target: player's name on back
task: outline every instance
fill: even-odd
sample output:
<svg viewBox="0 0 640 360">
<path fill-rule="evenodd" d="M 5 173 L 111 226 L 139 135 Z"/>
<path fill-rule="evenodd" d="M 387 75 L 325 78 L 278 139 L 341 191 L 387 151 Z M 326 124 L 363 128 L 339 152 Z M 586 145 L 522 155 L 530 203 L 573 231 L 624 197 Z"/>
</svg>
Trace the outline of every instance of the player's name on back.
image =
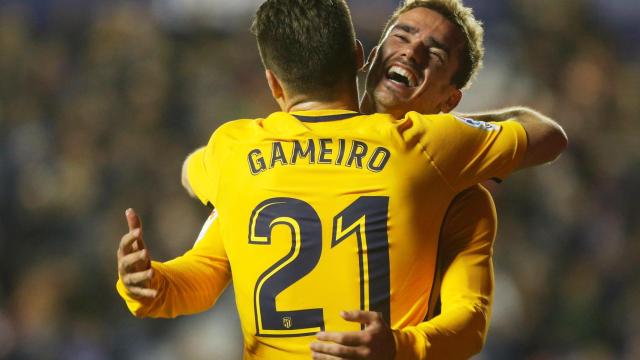
<svg viewBox="0 0 640 360">
<path fill-rule="evenodd" d="M 372 172 L 381 172 L 389 161 L 391 154 L 389 150 L 381 146 L 371 147 L 365 141 L 327 138 L 310 138 L 305 141 L 294 140 L 290 141 L 273 141 L 270 147 L 256 148 L 249 151 L 247 157 L 250 171 L 253 176 L 278 166 L 287 166 L 303 164 L 328 165 L 338 165 L 360 169 L 365 169 Z"/>
</svg>

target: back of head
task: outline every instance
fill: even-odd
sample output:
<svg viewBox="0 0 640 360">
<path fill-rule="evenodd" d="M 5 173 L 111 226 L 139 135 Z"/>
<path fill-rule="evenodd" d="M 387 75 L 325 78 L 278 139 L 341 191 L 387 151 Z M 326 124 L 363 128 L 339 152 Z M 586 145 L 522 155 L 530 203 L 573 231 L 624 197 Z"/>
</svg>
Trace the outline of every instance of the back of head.
<svg viewBox="0 0 640 360">
<path fill-rule="evenodd" d="M 254 19 L 251 30 L 257 38 L 258 46 L 264 66 L 272 71 L 289 91 L 314 96 L 319 99 L 330 96 L 334 90 L 354 81 L 357 71 L 357 63 L 354 28 L 348 8 L 344 0 L 267 0 L 259 8 Z"/>
</svg>

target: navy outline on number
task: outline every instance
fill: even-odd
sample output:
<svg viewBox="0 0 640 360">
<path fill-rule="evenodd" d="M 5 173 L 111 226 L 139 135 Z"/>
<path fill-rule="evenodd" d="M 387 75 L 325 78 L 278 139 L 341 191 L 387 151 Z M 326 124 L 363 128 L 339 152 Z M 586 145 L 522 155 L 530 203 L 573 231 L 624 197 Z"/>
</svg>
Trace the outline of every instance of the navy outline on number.
<svg viewBox="0 0 640 360">
<path fill-rule="evenodd" d="M 355 232 L 357 238 L 360 276 L 360 310 L 365 311 L 375 311 L 381 313 L 386 323 L 390 325 L 390 303 L 389 250 L 387 228 L 388 208 L 389 198 L 381 196 L 361 196 L 333 218 L 332 249 Z M 369 281 L 365 282 L 364 271 L 365 252 L 363 246 L 361 226 L 364 226 L 364 242 L 366 246 L 367 273 Z M 365 283 L 368 287 L 369 299 L 369 308 L 365 309 Z M 364 329 L 364 324 L 361 324 L 361 329 Z"/>
<path fill-rule="evenodd" d="M 292 246 L 290 252 L 262 273 L 256 282 L 254 290 L 254 312 L 257 336 L 272 337 L 285 337 L 313 335 L 319 331 L 324 331 L 323 308 L 285 311 L 277 311 L 275 304 L 276 296 L 313 270 L 319 261 L 322 249 L 322 230 L 320 220 L 316 212 L 310 205 L 303 201 L 291 198 L 274 198 L 265 201 L 258 205 L 252 213 L 249 231 L 249 244 L 266 245 L 271 244 L 271 230 L 277 225 L 288 225 L 291 231 Z M 286 331 L 293 332 L 297 330 L 304 331 L 300 333 L 278 334 L 267 334 L 271 331 Z M 297 222 L 298 235 L 294 226 L 283 218 Z M 285 318 L 289 318 L 290 327 L 286 328 L 283 323 Z"/>
<path fill-rule="evenodd" d="M 249 243 L 257 245 L 271 245 L 271 230 L 277 225 L 288 225 L 291 231 L 292 244 L 289 253 L 263 272 L 257 280 L 254 289 L 254 315 L 256 327 L 256 336 L 271 337 L 293 337 L 313 335 L 319 331 L 324 331 L 324 317 L 322 308 L 285 311 L 277 311 L 275 304 L 276 296 L 312 271 L 319 261 L 322 250 L 322 228 L 321 221 L 316 211 L 307 203 L 298 199 L 281 197 L 268 199 L 256 206 L 252 213 L 249 225 Z M 386 322 L 390 324 L 390 272 L 387 226 L 389 196 L 363 196 L 358 198 L 333 218 L 331 249 L 355 233 L 357 238 L 360 282 L 360 310 L 380 312 Z M 291 332 L 297 330 L 309 332 L 277 334 L 269 334 L 264 332 L 279 331 Z M 368 288 L 368 299 L 369 307 L 365 310 L 365 284 Z M 365 253 L 366 255 L 368 282 L 365 282 Z M 284 321 L 288 316 L 289 328 L 285 328 Z M 364 246 L 361 226 L 364 230 Z"/>
</svg>

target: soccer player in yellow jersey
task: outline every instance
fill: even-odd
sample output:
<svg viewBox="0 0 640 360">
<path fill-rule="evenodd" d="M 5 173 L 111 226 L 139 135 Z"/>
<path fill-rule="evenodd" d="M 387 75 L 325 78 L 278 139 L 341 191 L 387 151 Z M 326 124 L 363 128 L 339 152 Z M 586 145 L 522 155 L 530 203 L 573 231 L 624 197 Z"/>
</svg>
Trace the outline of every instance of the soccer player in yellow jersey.
<svg viewBox="0 0 640 360">
<path fill-rule="evenodd" d="M 361 111 L 389 113 L 399 117 L 412 110 L 422 113 L 439 113 L 452 111 L 461 99 L 462 92 L 479 68 L 483 55 L 483 29 L 470 10 L 456 0 L 427 0 L 406 2 L 391 16 L 382 34 L 380 44 L 370 55 L 371 68 L 366 81 L 366 92 L 361 105 Z M 412 351 L 403 355 L 408 358 L 465 359 L 481 351 L 486 335 L 491 308 L 493 284 L 492 249 L 497 223 L 493 201 L 487 190 L 476 184 L 460 194 L 452 202 L 443 223 L 439 243 L 438 273 L 425 323 L 404 328 L 405 340 L 413 346 L 398 346 Z M 517 118 L 521 121 L 544 120 L 542 115 L 526 108 L 512 108 L 491 113 L 470 115 L 474 120 L 493 121 Z M 354 339 L 345 338 L 342 334 L 330 334 L 322 337 L 336 340 L 338 345 L 345 345 Z M 328 354 L 340 354 L 340 346 L 323 344 L 319 349 Z M 442 312 L 432 319 L 437 307 L 439 288 Z M 422 86 L 409 86 L 413 82 L 421 79 Z"/>
<path fill-rule="evenodd" d="M 221 215 L 194 248 L 182 258 L 164 264 L 154 263 L 155 277 L 149 269 L 148 253 L 139 250 L 141 236 L 136 217 L 128 213 L 131 233 L 124 237 L 119 251 L 121 280 L 118 287 L 134 313 L 143 316 L 170 316 L 203 310 L 212 304 L 232 274 L 244 332 L 246 358 L 309 358 L 308 347 L 314 332 L 353 329 L 353 333 L 342 334 L 332 348 L 316 348 L 315 358 L 330 358 L 332 349 L 343 358 L 389 358 L 397 350 L 398 358 L 422 357 L 428 349 L 420 334 L 429 331 L 418 327 L 429 312 L 431 290 L 437 270 L 438 234 L 448 206 L 455 194 L 479 180 L 494 176 L 503 177 L 518 165 L 548 161 L 555 156 L 540 150 L 538 143 L 553 146 L 559 135 L 549 123 L 529 122 L 522 127 L 512 121 L 496 124 L 479 124 L 450 116 L 430 117 L 410 113 L 401 122 L 384 115 L 365 116 L 346 111 L 354 109 L 354 90 L 347 75 L 325 70 L 343 67 L 345 58 L 320 57 L 333 65 L 315 64 L 318 78 L 288 76 L 279 67 L 287 62 L 278 56 L 277 44 L 312 49 L 314 42 L 296 43 L 295 39 L 308 39 L 298 34 L 289 42 L 268 32 L 270 20 L 286 28 L 290 23 L 263 5 L 256 20 L 260 47 L 272 91 L 284 111 L 265 118 L 231 123 L 218 130 L 207 148 L 189 158 L 190 185 L 201 200 L 215 205 Z M 294 14 L 303 34 L 326 38 L 327 33 L 313 34 L 313 21 L 325 21 L 322 2 L 307 2 L 303 12 Z M 377 311 L 343 315 L 345 319 L 376 325 L 379 332 L 368 332 L 363 345 L 349 342 L 362 339 L 362 332 L 336 315 L 345 308 Z M 223 243 L 206 241 L 207 234 L 224 233 Z M 476 197 L 466 191 L 457 198 L 473 202 Z M 339 86 L 321 84 L 327 77 Z M 532 145 L 525 149 L 525 130 Z M 262 38 L 259 20 L 266 21 Z M 297 2 L 285 7 L 295 13 Z M 447 289 L 443 284 L 443 314 Z M 411 81 L 427 82 L 418 74 Z M 460 213 L 452 204 L 448 214 Z M 335 35 L 336 28 L 328 27 L 328 35 Z M 474 234 L 474 230 L 460 229 L 460 233 Z M 279 1 L 266 2 L 277 8 Z"/>
</svg>

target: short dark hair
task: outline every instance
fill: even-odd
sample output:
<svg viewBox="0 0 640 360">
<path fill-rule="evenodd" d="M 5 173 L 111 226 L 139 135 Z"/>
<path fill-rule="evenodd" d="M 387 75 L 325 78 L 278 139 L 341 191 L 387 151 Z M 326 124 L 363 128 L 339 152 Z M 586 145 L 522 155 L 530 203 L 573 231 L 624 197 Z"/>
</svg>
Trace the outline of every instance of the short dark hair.
<svg viewBox="0 0 640 360">
<path fill-rule="evenodd" d="M 357 73 L 357 62 L 354 31 L 350 13 L 344 0 L 267 0 L 259 8 L 252 23 L 251 30 L 256 37 L 262 61 L 265 67 L 273 72 L 291 91 L 318 96 L 328 95 L 335 89 L 347 81 L 353 81 Z"/>
<path fill-rule="evenodd" d="M 482 66 L 482 62 L 484 55 L 483 38 L 484 30 L 481 22 L 476 19 L 471 8 L 464 6 L 461 0 L 404 0 L 388 20 L 381 36 L 380 46 L 389 29 L 397 20 L 399 16 L 408 11 L 420 7 L 427 8 L 438 13 L 457 26 L 464 36 L 465 40 L 465 46 L 460 59 L 459 66 L 451 81 L 459 90 L 468 86 Z"/>
</svg>

